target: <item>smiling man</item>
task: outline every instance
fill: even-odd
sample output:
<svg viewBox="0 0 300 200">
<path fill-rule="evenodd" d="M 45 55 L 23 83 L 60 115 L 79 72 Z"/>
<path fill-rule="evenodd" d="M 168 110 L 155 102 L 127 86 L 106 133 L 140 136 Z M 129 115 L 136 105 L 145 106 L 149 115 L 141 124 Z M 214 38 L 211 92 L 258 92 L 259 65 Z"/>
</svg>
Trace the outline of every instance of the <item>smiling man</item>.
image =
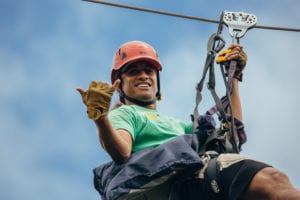
<svg viewBox="0 0 300 200">
<path fill-rule="evenodd" d="M 96 124 L 101 145 L 106 150 L 114 161 L 100 167 L 95 174 L 95 186 L 104 199 L 134 199 L 138 200 L 147 199 L 155 200 L 160 199 L 227 199 L 231 200 L 240 199 L 281 199 L 287 200 L 300 199 L 300 192 L 292 186 L 286 175 L 267 164 L 250 159 L 238 154 L 223 152 L 215 152 L 216 162 L 212 179 L 214 184 L 212 189 L 208 184 L 212 174 L 206 171 L 213 169 L 209 165 L 213 159 L 199 155 L 183 140 L 176 140 L 192 133 L 192 124 L 183 122 L 179 120 L 165 116 L 161 116 L 157 110 L 157 100 L 161 99 L 159 72 L 162 68 L 159 58 L 154 48 L 145 42 L 137 41 L 132 41 L 121 45 L 114 56 L 111 75 L 112 86 L 102 82 L 92 81 L 88 90 L 78 89 L 87 108 L 88 115 Z M 246 63 L 246 55 L 239 45 L 231 45 L 224 56 L 224 60 L 236 59 L 238 64 L 233 81 L 233 89 L 231 97 L 235 118 L 242 121 L 242 113 L 238 90 L 238 83 Z M 178 166 L 185 166 L 191 172 L 181 180 L 181 185 L 174 194 L 174 189 L 179 180 L 177 176 L 173 176 L 172 179 L 164 178 L 165 182 L 161 185 L 155 180 L 156 188 L 148 180 L 149 176 L 157 179 L 167 171 L 172 175 L 172 170 L 177 170 Z M 110 110 L 110 102 L 115 89 L 119 94 L 122 105 L 116 109 Z M 143 190 L 135 196 L 126 196 L 129 189 L 135 192 Z M 206 126 L 199 125 L 198 129 L 203 131 Z M 146 184 L 141 187 L 140 183 Z M 165 180 L 175 180 L 170 182 Z M 166 188 L 164 183 L 168 183 Z"/>
<path fill-rule="evenodd" d="M 153 109 L 155 109 L 154 104 L 155 106 L 156 96 L 158 90 L 157 83 L 157 75 L 158 77 L 157 67 L 148 62 L 142 61 L 138 61 L 131 64 L 126 65 L 123 70 L 122 74 L 120 78 L 122 80 L 121 95 L 123 95 L 125 101 L 124 104 L 131 105 L 135 103 L 139 105 L 145 106 L 152 105 Z"/>
</svg>

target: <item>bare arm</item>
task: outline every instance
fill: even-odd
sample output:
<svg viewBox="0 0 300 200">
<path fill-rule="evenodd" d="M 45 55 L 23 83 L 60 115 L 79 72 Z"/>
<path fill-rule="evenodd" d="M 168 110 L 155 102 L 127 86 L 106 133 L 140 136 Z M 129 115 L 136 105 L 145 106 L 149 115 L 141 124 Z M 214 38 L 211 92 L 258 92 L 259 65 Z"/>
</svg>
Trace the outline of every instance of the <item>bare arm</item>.
<svg viewBox="0 0 300 200">
<path fill-rule="evenodd" d="M 237 78 L 233 78 L 233 89 L 230 99 L 231 97 L 231 100 L 233 108 L 233 114 L 235 118 L 241 121 L 242 121 L 242 110 L 239 93 L 239 88 L 238 86 L 239 82 Z M 232 50 L 226 56 L 227 60 L 236 59 L 245 59 L 242 63 L 243 63 L 245 67 L 246 62 L 246 57 L 241 58 L 240 53 L 242 51 L 242 47 L 234 44 L 229 47 Z M 243 66 L 242 68 L 244 68 Z"/>
<path fill-rule="evenodd" d="M 77 88 L 77 91 L 81 94 L 83 102 L 87 107 L 88 115 L 95 123 L 98 130 L 99 141 L 102 146 L 109 154 L 114 161 L 119 163 L 126 162 L 129 158 L 131 154 L 132 146 L 132 141 L 130 133 L 124 130 L 115 130 L 112 126 L 107 115 L 109 111 L 110 102 L 113 91 L 119 87 L 120 80 L 116 80 L 112 87 L 105 83 L 101 82 L 92 81 L 88 90 L 85 90 L 81 88 Z M 102 112 L 99 114 L 100 110 L 96 108 L 101 108 Z M 91 111 L 92 114 L 88 113 Z"/>
<path fill-rule="evenodd" d="M 239 81 L 238 80 L 234 78 L 233 81 L 233 89 L 231 97 L 231 100 L 233 108 L 233 114 L 235 118 L 241 121 L 242 121 L 242 109 L 239 93 L 238 85 Z"/>
<path fill-rule="evenodd" d="M 98 130 L 98 134 L 100 143 L 103 147 L 109 154 L 114 161 L 120 163 L 126 162 L 129 158 L 131 154 L 132 146 L 132 139 L 130 134 L 128 131 L 120 129 L 119 130 L 115 130 L 112 126 L 107 116 L 104 116 L 99 119 L 94 121 Z"/>
</svg>

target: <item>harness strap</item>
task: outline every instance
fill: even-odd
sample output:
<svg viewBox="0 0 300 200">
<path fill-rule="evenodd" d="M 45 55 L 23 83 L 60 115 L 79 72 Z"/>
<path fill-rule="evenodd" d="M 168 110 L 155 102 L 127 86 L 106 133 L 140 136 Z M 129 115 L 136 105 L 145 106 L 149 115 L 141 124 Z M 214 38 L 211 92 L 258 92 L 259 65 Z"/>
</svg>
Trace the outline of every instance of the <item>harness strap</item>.
<svg viewBox="0 0 300 200">
<path fill-rule="evenodd" d="M 198 141 L 197 137 L 194 133 L 198 125 L 198 121 L 199 121 L 201 116 L 199 115 L 198 108 L 202 100 L 202 96 L 201 92 L 203 87 L 204 81 L 209 68 L 210 68 L 211 64 L 213 64 L 215 56 L 215 52 L 214 54 L 212 50 L 212 52 L 208 52 L 208 53 L 203 71 L 202 77 L 200 81 L 197 85 L 196 92 L 196 104 L 192 117 L 193 124 L 192 127 L 193 138 L 192 143 L 192 147 L 197 153 L 198 151 Z M 210 39 L 209 42 L 210 43 L 213 39 L 214 41 L 215 34 L 213 34 Z"/>
<path fill-rule="evenodd" d="M 207 189 L 208 193 L 208 199 L 223 199 L 221 198 L 222 190 L 222 186 L 220 180 L 220 172 L 219 174 L 217 159 L 219 157 L 215 157 L 211 159 L 208 164 L 205 179 L 205 188 Z"/>
<path fill-rule="evenodd" d="M 213 33 L 209 39 L 207 47 L 207 55 L 205 65 L 203 70 L 202 77 L 196 88 L 196 105 L 192 116 L 193 124 L 192 128 L 193 130 L 193 135 L 192 146 L 198 153 L 198 142 L 197 138 L 194 133 L 198 125 L 201 116 L 199 115 L 198 108 L 199 105 L 202 100 L 202 96 L 201 91 L 202 93 L 203 85 L 207 74 L 209 71 L 209 77 L 208 88 L 210 91 L 216 104 L 216 109 L 220 115 L 220 118 L 223 124 L 227 122 L 226 113 L 222 104 L 223 104 L 217 95 L 215 91 L 215 82 L 214 63 L 216 54 L 225 46 L 225 42 L 223 38 L 217 33 Z"/>
<path fill-rule="evenodd" d="M 217 144 L 215 144 L 216 140 L 221 140 L 226 141 L 226 136 L 225 134 L 226 130 L 220 130 L 218 131 L 213 131 L 208 137 L 205 142 L 200 148 L 199 150 L 198 148 L 198 154 L 200 155 L 204 155 L 208 150 L 212 150 L 213 149 L 208 149 L 208 147 L 212 147 L 212 145 L 215 145 Z M 227 148 L 226 146 L 222 147 L 223 146 L 219 146 L 219 148 L 223 149 Z M 218 144 L 217 145 L 222 145 L 220 144 L 222 143 Z M 214 148 L 213 150 L 215 150 Z"/>
<path fill-rule="evenodd" d="M 210 88 L 215 86 L 214 85 L 214 70 L 213 72 L 215 56 L 225 45 L 224 39 L 218 34 L 214 33 L 215 34 L 212 34 L 208 42 L 208 50 L 204 68 L 203 70 L 202 77 L 196 88 L 196 105 L 194 109 L 193 116 L 193 133 L 197 126 L 197 122 L 200 117 L 199 113 L 198 112 L 198 107 L 200 103 L 202 100 L 202 96 L 201 91 L 202 93 L 203 86 L 208 70 L 210 70 Z M 214 47 L 217 42 L 219 42 L 218 47 L 216 48 Z"/>
<path fill-rule="evenodd" d="M 215 106 L 210 109 L 205 113 L 213 115 L 211 114 L 217 113 L 220 121 L 222 125 L 229 122 L 226 115 L 226 111 L 229 107 L 230 115 L 230 127 L 229 131 L 230 137 L 230 142 L 226 141 L 225 140 L 226 152 L 233 152 L 238 153 L 239 151 L 237 142 L 235 140 L 235 127 L 232 104 L 230 99 L 233 89 L 233 79 L 237 61 L 234 60 L 230 62 L 230 66 L 226 77 L 224 69 L 224 65 L 220 65 L 223 78 L 226 89 L 226 95 L 220 99 L 217 94 L 215 90 L 215 85 L 216 83 L 215 78 L 215 74 L 214 63 L 216 54 L 225 46 L 225 41 L 220 35 L 222 28 L 222 20 L 220 20 L 219 28 L 217 33 L 212 34 L 208 41 L 207 50 L 207 55 L 206 60 L 201 79 L 196 88 L 196 105 L 192 117 L 193 124 L 192 127 L 193 133 L 192 148 L 198 152 L 199 141 L 197 141 L 197 138 L 194 133 L 197 128 L 199 124 L 200 117 L 198 110 L 199 105 L 202 100 L 202 92 L 204 81 L 208 72 L 209 72 L 209 80 L 207 85 L 210 92 L 215 102 Z"/>
</svg>

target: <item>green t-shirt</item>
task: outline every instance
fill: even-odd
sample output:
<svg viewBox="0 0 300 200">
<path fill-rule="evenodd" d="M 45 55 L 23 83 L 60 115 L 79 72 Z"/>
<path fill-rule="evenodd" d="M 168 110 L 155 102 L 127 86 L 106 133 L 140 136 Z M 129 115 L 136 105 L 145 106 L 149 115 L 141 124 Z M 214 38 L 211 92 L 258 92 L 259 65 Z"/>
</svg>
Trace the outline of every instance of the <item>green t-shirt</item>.
<svg viewBox="0 0 300 200">
<path fill-rule="evenodd" d="M 131 134 L 133 142 L 133 146 L 132 151 L 134 152 L 150 147 L 157 146 L 177 136 L 185 134 L 190 134 L 192 131 L 192 123 L 187 124 L 181 121 L 168 117 L 160 116 L 156 110 L 148 109 L 140 106 L 134 105 L 124 105 L 114 110 L 110 111 L 109 115 L 108 115 L 113 127 L 116 129 L 122 129 L 126 130 Z"/>
</svg>

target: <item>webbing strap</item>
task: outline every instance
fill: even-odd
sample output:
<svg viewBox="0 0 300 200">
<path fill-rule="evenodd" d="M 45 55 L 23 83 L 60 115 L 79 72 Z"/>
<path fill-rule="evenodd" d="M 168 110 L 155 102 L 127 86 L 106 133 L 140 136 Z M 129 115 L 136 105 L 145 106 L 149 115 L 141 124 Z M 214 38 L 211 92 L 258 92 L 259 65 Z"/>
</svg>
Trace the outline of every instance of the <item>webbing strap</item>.
<svg viewBox="0 0 300 200">
<path fill-rule="evenodd" d="M 233 79 L 237 64 L 237 61 L 235 60 L 231 60 L 230 63 L 228 71 L 228 83 L 229 89 L 232 93 L 233 87 Z"/>
<path fill-rule="evenodd" d="M 198 105 L 199 107 L 201 100 L 202 102 L 202 94 L 201 94 L 206 76 L 209 71 L 209 80 L 208 87 L 211 92 L 216 104 L 216 107 L 221 116 L 223 120 L 223 122 L 226 122 L 226 113 L 222 105 L 222 103 L 215 91 L 215 82 L 214 63 L 216 54 L 221 51 L 224 46 L 225 46 L 225 42 L 224 39 L 219 35 L 221 34 L 213 33 L 209 39 L 207 47 L 207 55 L 204 68 L 203 70 L 202 77 L 196 88 L 196 105 L 194 109 L 193 116 L 193 124 L 192 128 L 194 133 L 198 125 L 198 123 L 200 116 L 198 110 Z M 192 142 L 192 147 L 197 151 L 198 146 L 198 142 L 195 136 L 194 135 Z"/>
<path fill-rule="evenodd" d="M 220 177 L 218 167 L 217 158 L 219 157 L 215 157 L 210 160 L 209 161 L 206 173 L 206 177 L 205 182 L 206 188 L 208 192 L 208 198 L 211 199 L 221 199 L 222 187 L 220 180 Z"/>
<path fill-rule="evenodd" d="M 221 70 L 225 85 L 226 89 L 226 96 L 221 99 L 218 96 L 215 90 L 215 78 L 214 63 L 216 54 L 222 49 L 225 45 L 224 39 L 219 35 L 221 34 L 213 33 L 209 39 L 207 47 L 207 56 L 201 79 L 197 86 L 196 101 L 196 105 L 193 114 L 193 135 L 192 146 L 198 153 L 198 142 L 197 138 L 194 133 L 198 125 L 198 122 L 201 116 L 199 115 L 198 110 L 199 105 L 202 99 L 202 93 L 203 86 L 207 73 L 209 74 L 208 88 L 215 102 L 215 106 L 206 112 L 209 114 L 214 114 L 215 111 L 219 115 L 219 119 L 223 125 L 228 122 L 225 109 L 229 108 L 231 116 L 230 134 L 230 142 L 226 142 L 226 146 L 227 152 L 233 152 L 237 153 L 239 152 L 237 144 L 235 140 L 234 133 L 234 121 L 233 110 L 230 98 L 233 88 L 233 78 L 236 67 L 236 61 L 231 61 L 229 69 L 227 73 L 227 80 L 224 70 L 224 66 L 221 65 Z"/>
<path fill-rule="evenodd" d="M 230 114 L 230 144 L 226 139 L 226 146 L 227 146 L 232 150 L 231 152 L 235 153 L 239 153 L 238 143 L 236 142 L 235 137 L 235 121 L 233 113 L 233 108 L 232 103 L 230 98 L 229 98 L 232 93 L 233 89 L 233 79 L 237 63 L 237 61 L 235 60 L 231 60 L 228 72 L 228 78 L 226 82 L 226 78 L 224 70 L 224 66 L 221 65 L 221 69 L 225 87 L 226 89 L 226 95 L 228 103 L 228 107 Z"/>
<path fill-rule="evenodd" d="M 215 131 L 210 134 L 203 145 L 203 147 L 202 145 L 198 151 L 198 154 L 201 155 L 206 154 L 204 153 L 208 150 L 205 148 L 213 142 L 215 142 L 216 138 L 218 140 L 225 140 L 226 142 L 226 135 L 224 133 L 225 130 L 218 130 L 220 131 Z M 227 148 L 227 146 L 224 147 Z M 219 145 L 221 145 L 220 143 Z M 221 146 L 220 148 L 222 148 Z"/>
<path fill-rule="evenodd" d="M 203 87 L 203 85 L 206 75 L 211 63 L 213 62 L 214 58 L 214 57 L 209 51 L 208 53 L 203 71 L 202 77 L 200 81 L 197 85 L 196 90 L 196 104 L 193 113 L 192 117 L 193 122 L 192 129 L 193 136 L 192 143 L 192 147 L 197 153 L 198 151 L 198 141 L 197 137 L 194 133 L 198 125 L 198 120 L 199 122 L 200 116 L 198 110 L 198 105 L 199 107 L 201 100 L 202 102 L 202 96 L 201 92 Z M 211 39 L 213 36 L 212 34 Z M 211 40 L 212 39 L 208 40 L 211 41 Z"/>
</svg>

